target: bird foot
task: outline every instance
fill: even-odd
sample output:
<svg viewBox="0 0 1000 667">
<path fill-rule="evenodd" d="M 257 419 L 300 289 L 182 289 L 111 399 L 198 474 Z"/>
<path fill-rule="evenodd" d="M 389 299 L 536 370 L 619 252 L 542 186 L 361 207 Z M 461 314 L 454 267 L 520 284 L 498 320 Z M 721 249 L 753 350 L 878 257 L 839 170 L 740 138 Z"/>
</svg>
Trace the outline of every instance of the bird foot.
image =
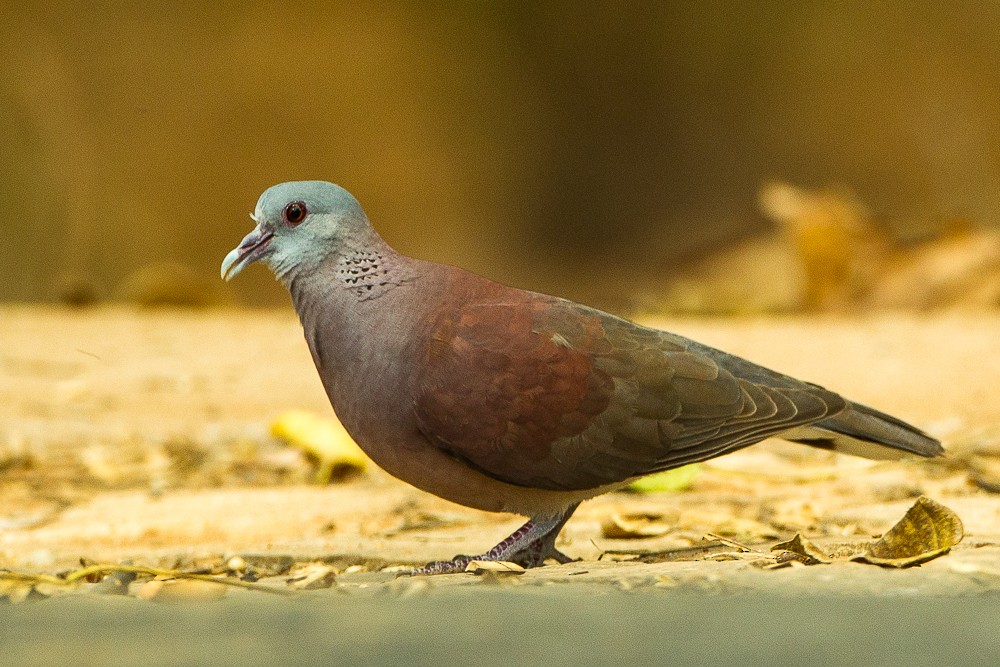
<svg viewBox="0 0 1000 667">
<path fill-rule="evenodd" d="M 506 561 L 513 562 L 526 568 L 542 566 L 546 560 L 554 560 L 560 564 L 564 564 L 580 560 L 568 556 L 555 548 L 545 552 L 534 548 L 539 544 L 535 542 L 527 548 L 507 557 L 500 557 L 493 554 L 493 550 L 477 556 L 457 555 L 451 560 L 431 562 L 422 567 L 401 573 L 405 576 L 416 576 L 459 573 L 465 572 L 468 565 L 474 561 Z"/>
<path fill-rule="evenodd" d="M 547 559 L 552 559 L 561 564 L 575 561 L 555 548 L 555 540 L 558 534 L 577 506 L 573 505 L 558 515 L 533 518 L 504 540 L 485 553 L 477 556 L 459 555 L 448 561 L 436 561 L 402 574 L 413 576 L 444 574 L 464 572 L 469 563 L 476 560 L 513 562 L 527 568 L 542 566 Z"/>
<path fill-rule="evenodd" d="M 442 561 L 433 561 L 427 564 L 422 567 L 401 573 L 402 576 L 418 576 L 442 574 L 448 574 L 464 572 L 469 563 L 480 558 L 462 555 L 457 555 L 452 560 Z"/>
</svg>

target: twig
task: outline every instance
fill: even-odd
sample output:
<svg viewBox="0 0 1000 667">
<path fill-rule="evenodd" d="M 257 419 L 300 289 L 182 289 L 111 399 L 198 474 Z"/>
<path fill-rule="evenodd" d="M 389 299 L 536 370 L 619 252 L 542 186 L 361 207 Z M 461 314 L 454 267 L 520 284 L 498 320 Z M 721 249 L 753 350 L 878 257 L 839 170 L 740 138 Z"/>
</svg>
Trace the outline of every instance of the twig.
<svg viewBox="0 0 1000 667">
<path fill-rule="evenodd" d="M 706 532 L 706 537 L 717 541 L 746 553 L 763 553 L 746 545 L 711 532 Z"/>
</svg>

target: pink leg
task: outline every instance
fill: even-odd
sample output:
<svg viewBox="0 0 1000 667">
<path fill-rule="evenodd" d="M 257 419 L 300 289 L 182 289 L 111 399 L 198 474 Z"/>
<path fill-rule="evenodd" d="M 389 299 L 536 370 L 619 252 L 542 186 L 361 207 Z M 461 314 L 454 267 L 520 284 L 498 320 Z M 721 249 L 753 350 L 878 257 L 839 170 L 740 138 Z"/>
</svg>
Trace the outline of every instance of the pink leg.
<svg viewBox="0 0 1000 667">
<path fill-rule="evenodd" d="M 457 556 L 449 561 L 435 561 L 406 574 L 413 575 L 425 575 L 463 572 L 468 563 L 474 560 L 511 561 L 527 567 L 534 567 L 542 565 L 546 559 L 551 558 L 563 564 L 573 560 L 555 549 L 555 538 L 579 504 L 574 504 L 559 514 L 534 517 L 505 539 L 485 553 L 477 556 Z"/>
</svg>

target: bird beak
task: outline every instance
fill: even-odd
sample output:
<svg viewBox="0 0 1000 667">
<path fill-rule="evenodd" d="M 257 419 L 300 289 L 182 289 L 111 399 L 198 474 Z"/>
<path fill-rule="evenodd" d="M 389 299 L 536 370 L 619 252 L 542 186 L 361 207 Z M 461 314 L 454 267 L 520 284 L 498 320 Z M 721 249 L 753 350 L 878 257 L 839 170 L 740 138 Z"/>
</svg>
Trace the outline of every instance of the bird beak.
<svg viewBox="0 0 1000 667">
<path fill-rule="evenodd" d="M 227 254 L 221 265 L 221 277 L 226 281 L 230 280 L 242 271 L 245 267 L 261 258 L 265 253 L 274 236 L 273 232 L 264 230 L 259 223 L 253 231 L 244 238 L 238 246 Z"/>
</svg>

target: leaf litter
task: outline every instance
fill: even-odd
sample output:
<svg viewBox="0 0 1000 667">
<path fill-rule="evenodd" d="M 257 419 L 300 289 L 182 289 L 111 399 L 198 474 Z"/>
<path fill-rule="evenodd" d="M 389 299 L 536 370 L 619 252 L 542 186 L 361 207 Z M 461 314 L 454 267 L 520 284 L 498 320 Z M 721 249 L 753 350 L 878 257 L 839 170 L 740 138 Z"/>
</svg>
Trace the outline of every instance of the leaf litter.
<svg viewBox="0 0 1000 667">
<path fill-rule="evenodd" d="M 961 519 L 952 510 L 925 496 L 920 496 L 900 520 L 874 543 L 861 543 L 846 548 L 842 545 L 835 549 L 823 549 L 798 532 L 793 538 L 772 545 L 768 554 L 720 535 L 708 533 L 700 544 L 657 551 L 626 550 L 603 552 L 612 556 L 631 554 L 636 561 L 649 563 L 677 561 L 755 559 L 755 564 L 768 569 L 817 565 L 851 561 L 895 568 L 904 568 L 922 564 L 947 553 L 963 539 L 964 531 Z M 620 534 L 627 538 L 643 537 L 647 524 L 659 527 L 663 517 L 642 515 L 630 518 L 634 523 L 625 521 L 624 526 L 637 528 Z M 614 514 L 603 525 L 605 537 L 617 535 L 622 523 L 622 515 Z"/>
<path fill-rule="evenodd" d="M 223 595 L 226 587 L 283 595 L 289 595 L 290 591 L 229 576 L 128 564 L 89 564 L 73 571 L 57 575 L 30 572 L 0 571 L 0 601 L 15 603 L 47 598 L 55 594 L 78 590 L 87 584 L 96 584 L 101 587 L 90 589 L 100 593 L 127 593 L 129 583 L 139 576 L 151 577 L 138 590 L 137 597 L 148 600 L 170 601 L 215 599 Z M 220 593 L 208 592 L 210 588 L 217 589 Z M 110 578 L 113 583 L 105 584 Z M 134 575 L 131 579 L 125 575 Z"/>
</svg>

